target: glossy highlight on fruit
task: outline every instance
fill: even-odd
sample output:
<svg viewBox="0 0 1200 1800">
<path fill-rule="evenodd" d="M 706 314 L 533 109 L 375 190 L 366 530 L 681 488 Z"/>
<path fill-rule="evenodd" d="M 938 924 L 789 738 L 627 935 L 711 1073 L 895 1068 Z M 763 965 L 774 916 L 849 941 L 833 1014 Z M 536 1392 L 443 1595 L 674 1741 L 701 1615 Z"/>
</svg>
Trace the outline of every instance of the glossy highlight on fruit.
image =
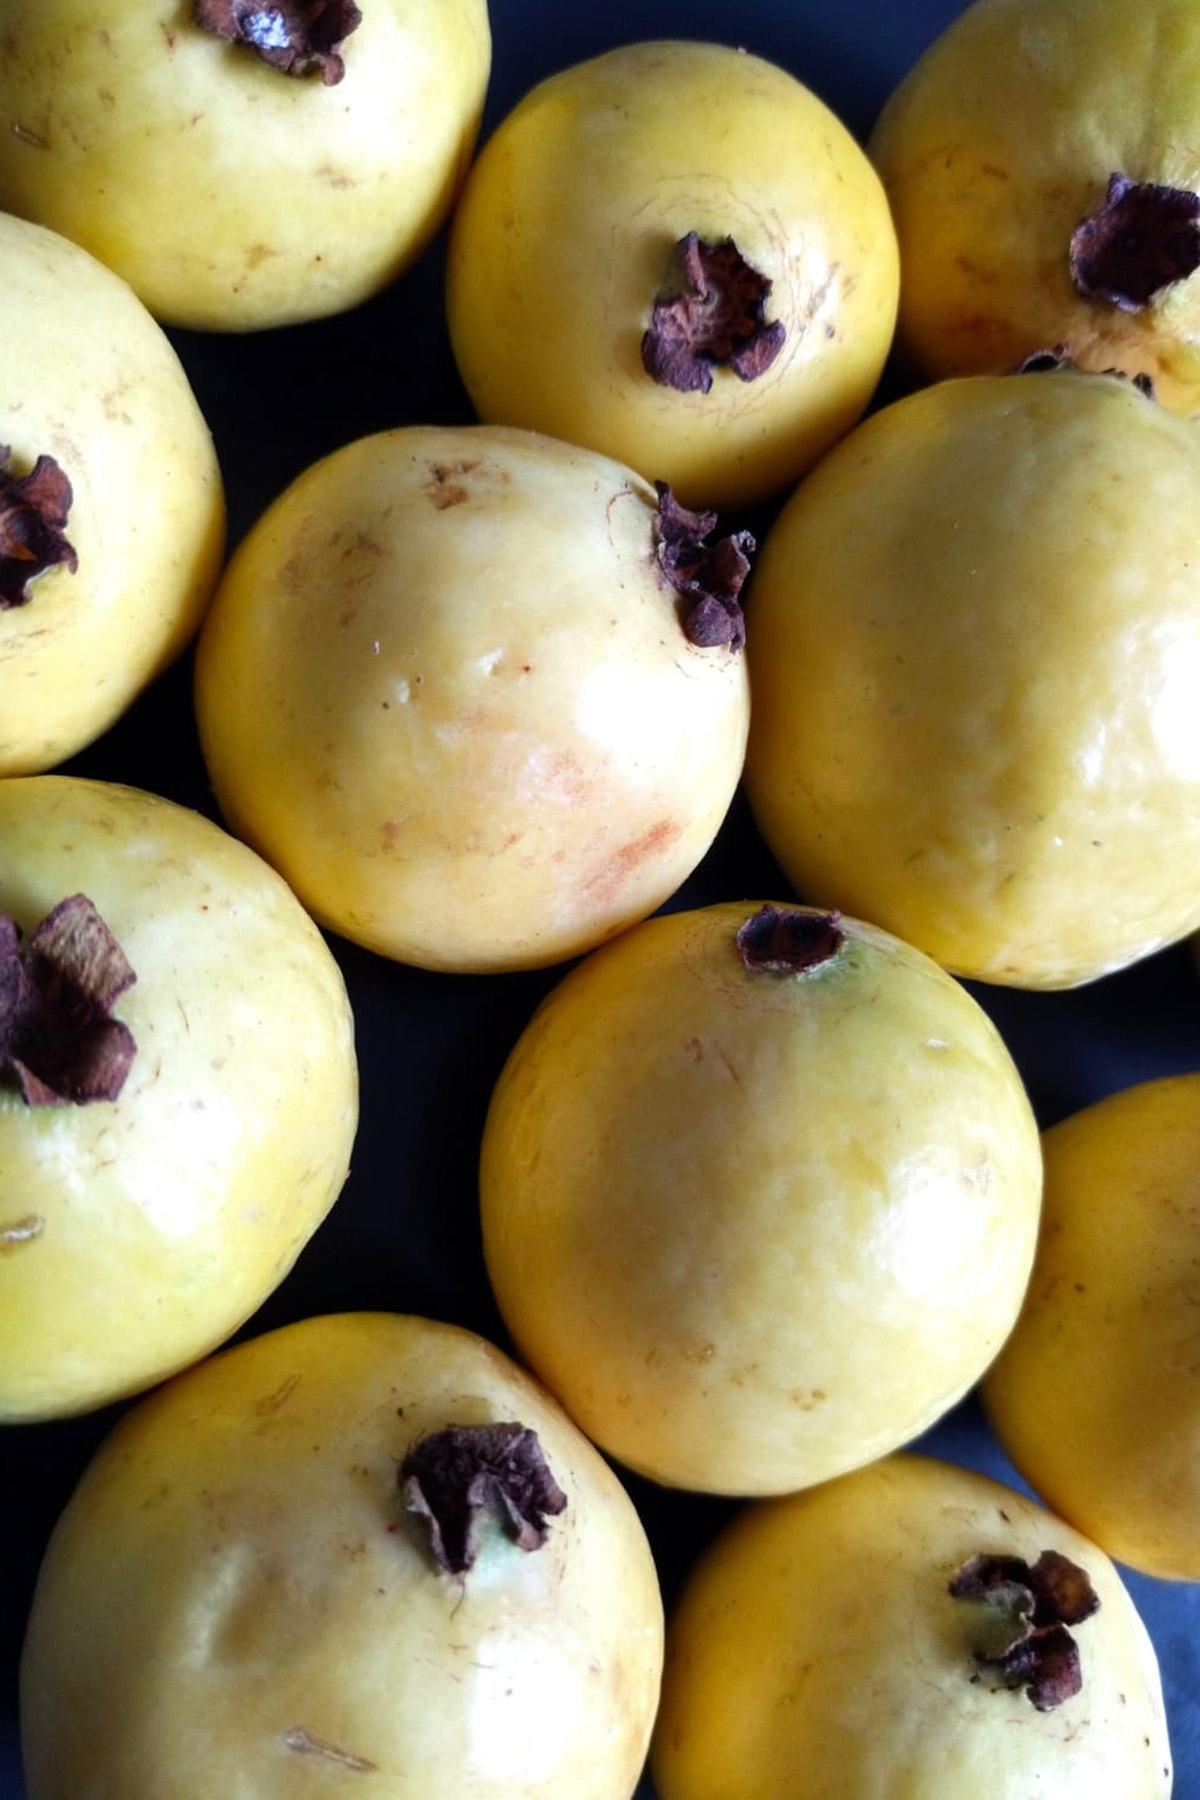
<svg viewBox="0 0 1200 1800">
<path fill-rule="evenodd" d="M 650 1762 L 659 1800 L 786 1800 L 800 1793 L 821 1800 L 962 1800 L 970 1794 L 1021 1800 L 1041 1791 L 1062 1800 L 1166 1800 L 1172 1790 L 1172 1765 L 1159 1672 L 1149 1637 L 1118 1572 L 1101 1549 L 1023 1495 L 989 1477 L 923 1456 L 901 1454 L 802 1494 L 759 1502 L 745 1509 L 700 1555 L 669 1624 L 663 1699 Z M 1010 1683 L 984 1654 L 1006 1630 L 1030 1649 L 1044 1621 L 1025 1619 L 1012 1587 L 1050 1560 L 1069 1600 L 1081 1588 L 1097 1604 L 1068 1607 L 1077 1666 L 1078 1692 L 1036 1705 L 1020 1679 Z M 966 1573 L 998 1560 L 1009 1588 L 972 1600 Z"/>
<path fill-rule="evenodd" d="M 493 1092 L 482 1143 L 480 1181 L 484 1254 L 499 1308 L 522 1356 L 596 1442 L 627 1466 L 664 1484 L 733 1495 L 782 1492 L 827 1479 L 907 1442 L 964 1394 L 995 1355 L 1017 1316 L 1034 1253 L 1042 1183 L 1038 1133 L 1024 1088 L 995 1027 L 968 993 L 922 954 L 866 923 L 806 909 L 728 903 L 656 916 L 579 963 L 542 1002 L 509 1056 Z"/>
<path fill-rule="evenodd" d="M 280 878 L 253 853 L 196 812 L 137 789 L 54 774 L 0 781 L 0 1263 L 0 1421 L 38 1421 L 89 1410 L 151 1386 L 227 1339 L 281 1282 L 343 1188 L 357 1122 L 357 1069 L 349 1001 L 340 971 L 319 933 Z M 21 1001 L 20 986 L 41 983 L 45 1005 Z M 65 1053 L 72 1028 L 81 1040 L 78 1053 Z M 67 1005 L 53 1004 L 66 983 Z"/>
<path fill-rule="evenodd" d="M 539 430 L 590 446 L 670 485 L 688 506 L 742 507 L 782 491 L 860 416 L 871 397 L 892 341 L 899 277 L 894 230 L 878 178 L 857 142 L 821 100 L 786 70 L 731 46 L 691 41 L 648 41 L 623 46 L 553 74 L 525 95 L 483 146 L 455 208 L 448 249 L 447 314 L 458 369 L 481 418 Z"/>
<path fill-rule="evenodd" d="M 54 1533 L 40 1573 L 22 1660 L 22 1731 L 31 1800 L 203 1800 L 243 1793 L 257 1800 L 318 1800 L 337 1791 L 399 1800 L 629 1800 L 642 1769 L 659 1693 L 664 1628 L 657 1576 L 640 1518 L 615 1476 L 551 1399 L 497 1348 L 465 1329 L 416 1317 L 366 1312 L 312 1317 L 247 1341 L 181 1376 L 127 1414 L 85 1471 Z M 436 1547 L 431 1449 L 449 1431 L 457 1447 L 483 1439 L 484 1493 L 470 1566 L 449 1566 Z M 509 1500 L 532 1468 L 549 1507 L 528 1527 L 509 1514 Z"/>
<path fill-rule="evenodd" d="M 877 921 L 963 976 L 1028 988 L 1069 988 L 1136 961 L 1195 930 L 1200 909 L 1200 447 L 1191 426 L 1123 379 L 1063 369 L 943 382 L 894 402 L 856 429 L 795 492 L 766 534 L 756 566 L 749 655 L 754 706 L 745 784 L 759 828 L 799 895 Z"/>
</svg>

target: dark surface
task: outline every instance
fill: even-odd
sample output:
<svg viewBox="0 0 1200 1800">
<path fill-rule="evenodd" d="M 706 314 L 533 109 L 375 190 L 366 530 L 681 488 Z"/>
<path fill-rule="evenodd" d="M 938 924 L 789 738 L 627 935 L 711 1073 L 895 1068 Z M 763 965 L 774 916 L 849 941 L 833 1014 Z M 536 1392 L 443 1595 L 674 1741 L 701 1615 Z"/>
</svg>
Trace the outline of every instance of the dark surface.
<svg viewBox="0 0 1200 1800">
<path fill-rule="evenodd" d="M 330 1218 L 284 1285 L 246 1329 L 256 1331 L 314 1312 L 374 1306 L 456 1320 L 505 1342 L 483 1272 L 476 1217 L 476 1153 L 487 1098 L 503 1058 L 538 1000 L 562 971 L 479 979 L 429 975 L 336 943 L 355 1007 L 362 1073 L 362 1120 L 351 1181 Z M 345 319 L 247 339 L 174 335 L 217 440 L 228 491 L 233 542 L 286 482 L 319 455 L 369 431 L 404 422 L 452 422 L 469 418 L 442 327 L 440 242 L 393 290 Z M 725 0 L 670 0 L 653 11 L 617 0 L 589 7 L 530 0 L 492 0 L 495 60 L 487 123 L 492 124 L 543 74 L 612 45 L 651 35 L 735 41 L 778 62 L 814 88 L 861 138 L 896 80 L 958 8 L 948 0 L 912 0 L 902 9 L 877 0 L 743 0 L 735 20 Z M 1200 985 L 1186 950 L 1178 948 L 1124 974 L 1064 996 L 973 989 L 1001 1026 L 1044 1125 L 1103 1094 L 1156 1074 L 1200 1067 Z M 0 1514 L 0 1800 L 23 1800 L 16 1726 L 16 1668 L 23 1623 L 39 1558 L 57 1513 L 118 1408 L 80 1420 L 6 1432 Z M 149 787 L 214 814 L 191 722 L 187 658 L 71 769 Z M 1164 1671 L 1180 1800 L 1200 1800 L 1200 1589 L 1127 1577 L 1152 1634 Z M 672 904 L 787 894 L 739 801 L 708 859 Z M 651 1535 L 669 1602 L 695 1553 L 729 1509 L 723 1502 L 667 1495 L 642 1482 L 629 1482 Z M 969 1400 L 930 1435 L 928 1447 L 1006 1479 L 1016 1480 Z M 297 377 L 297 369 L 338 369 L 338 387 Z"/>
</svg>

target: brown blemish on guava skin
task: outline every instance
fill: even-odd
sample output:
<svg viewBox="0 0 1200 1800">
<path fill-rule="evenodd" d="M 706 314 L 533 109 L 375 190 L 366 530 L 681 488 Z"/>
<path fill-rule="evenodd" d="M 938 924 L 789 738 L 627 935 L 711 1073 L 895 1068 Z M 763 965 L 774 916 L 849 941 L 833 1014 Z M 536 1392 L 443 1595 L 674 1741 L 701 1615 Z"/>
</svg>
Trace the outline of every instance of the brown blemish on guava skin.
<svg viewBox="0 0 1200 1800">
<path fill-rule="evenodd" d="M 45 1220 L 41 1215 L 29 1214 L 24 1217 L 0 1224 L 0 1255 L 10 1254 L 37 1240 L 45 1230 Z"/>
<path fill-rule="evenodd" d="M 405 1509 L 427 1521 L 430 1552 L 438 1566 L 449 1573 L 463 1575 L 474 1565 L 478 1552 L 480 1527 L 488 1518 L 499 1525 L 523 1551 L 537 1551 L 547 1542 L 549 1517 L 563 1513 L 568 1501 L 548 1468 L 536 1432 L 520 1423 L 450 1425 L 419 1440 L 404 1457 L 397 1476 Z"/>
<path fill-rule="evenodd" d="M 324 85 L 335 85 L 343 79 L 345 68 L 340 47 L 361 22 L 361 12 L 353 0 L 193 0 L 194 23 L 228 42 L 247 46 L 270 66 L 293 78 L 318 72 Z"/>
<path fill-rule="evenodd" d="M 1086 370 L 1072 359 L 1067 344 L 1061 343 L 1029 353 L 1010 371 L 1015 374 L 1053 373 L 1058 372 L 1093 373 L 1097 371 Z M 1156 398 L 1153 377 L 1144 371 L 1130 377 L 1126 371 L 1113 367 L 1098 372 L 1128 382 L 1147 398 L 1152 400 Z"/>
<path fill-rule="evenodd" d="M 1187 279 L 1200 265 L 1200 196 L 1191 190 L 1135 181 L 1121 172 L 1110 175 L 1103 205 L 1077 225 L 1069 244 L 1069 270 L 1076 289 L 1088 299 L 1109 304 L 1127 313 L 1140 312 L 1174 283 Z"/>
<path fill-rule="evenodd" d="M 135 1054 L 136 1044 L 126 1024 L 112 1017 L 112 1006 L 137 978 L 121 948 L 89 899 L 79 894 L 62 901 L 45 917 L 25 943 L 15 920 L 0 912 L 0 1081 L 13 1081 L 30 1107 L 112 1101 L 119 1097 Z"/>
<path fill-rule="evenodd" d="M 470 491 L 463 483 L 454 478 L 469 474 L 479 467 L 479 458 L 446 463 L 440 462 L 430 463 L 431 478 L 420 490 L 439 511 L 466 501 L 470 498 Z"/>
<path fill-rule="evenodd" d="M 54 566 L 64 566 L 74 573 L 79 565 L 76 553 L 64 534 L 74 496 L 69 479 L 52 455 L 39 455 L 30 473 L 18 478 L 6 468 L 11 452 L 9 446 L 0 446 L 0 611 L 29 603 L 29 583 Z"/>
<path fill-rule="evenodd" d="M 786 909 L 765 903 L 740 926 L 735 936 L 735 945 L 744 967 L 749 971 L 783 975 L 807 974 L 836 958 L 846 941 L 839 911 L 820 912 L 803 909 Z"/>
<path fill-rule="evenodd" d="M 655 482 L 659 502 L 654 517 L 656 557 L 660 572 L 685 601 L 684 631 L 688 641 L 698 648 L 726 647 L 732 651 L 739 651 L 745 644 L 745 619 L 739 598 L 756 544 L 748 530 L 731 534 L 712 543 L 707 542 L 717 523 L 716 512 L 693 512 L 679 504 L 666 482 Z"/>
<path fill-rule="evenodd" d="M 727 367 L 743 381 L 754 381 L 771 366 L 785 342 L 786 330 L 781 321 L 766 321 L 764 314 L 772 283 L 746 260 L 731 236 L 716 242 L 704 241 L 693 230 L 674 246 L 672 273 L 665 291 L 656 298 L 641 346 L 642 366 L 656 383 L 684 392 L 710 392 L 714 366 Z"/>
<path fill-rule="evenodd" d="M 952 1597 L 972 1602 L 976 1608 L 976 1628 L 973 1649 L 976 1680 L 993 1675 L 1004 1688 L 1024 1688 L 1031 1703 L 1040 1711 L 1051 1710 L 1082 1691 L 1082 1672 L 1079 1650 L 1069 1628 L 1083 1622 L 1098 1609 L 1100 1601 L 1086 1572 L 1059 1551 L 1045 1550 L 1032 1565 L 1013 1555 L 981 1553 L 969 1559 L 952 1577 L 947 1588 Z"/>
</svg>

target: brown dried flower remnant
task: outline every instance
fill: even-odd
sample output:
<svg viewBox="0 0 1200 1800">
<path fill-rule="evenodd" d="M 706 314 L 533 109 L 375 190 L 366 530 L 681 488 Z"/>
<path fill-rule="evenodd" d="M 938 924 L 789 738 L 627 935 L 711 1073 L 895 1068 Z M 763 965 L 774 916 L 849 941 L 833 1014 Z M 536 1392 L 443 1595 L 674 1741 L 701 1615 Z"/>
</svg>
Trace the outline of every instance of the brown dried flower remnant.
<svg viewBox="0 0 1200 1800">
<path fill-rule="evenodd" d="M 1167 287 L 1190 276 L 1200 265 L 1200 197 L 1194 191 L 1150 183 L 1137 183 L 1119 171 L 1110 176 L 1103 205 L 1076 227 L 1069 245 L 1069 268 L 1075 287 L 1087 298 L 1107 302 L 1128 313 L 1139 312 Z"/>
<path fill-rule="evenodd" d="M 737 931 L 734 943 L 747 970 L 786 975 L 804 974 L 826 963 L 838 954 L 845 940 L 839 911 L 821 912 L 803 909 L 785 909 L 764 903 Z"/>
<path fill-rule="evenodd" d="M 195 23 L 229 42 L 245 44 L 256 52 L 262 60 L 290 76 L 301 77 L 318 70 L 325 85 L 340 83 L 346 71 L 339 47 L 361 22 L 361 12 L 353 0 L 194 0 Z"/>
<path fill-rule="evenodd" d="M 0 446 L 0 610 L 21 606 L 30 601 L 29 583 L 49 568 L 62 564 L 75 572 L 78 558 L 64 533 L 73 499 L 71 483 L 53 456 L 39 455 L 31 471 L 23 477 L 15 476 L 5 468 L 11 453 L 10 446 Z"/>
<path fill-rule="evenodd" d="M 547 1517 L 564 1512 L 568 1502 L 548 1468 L 536 1432 L 518 1422 L 467 1426 L 451 1425 L 422 1438 L 406 1455 L 397 1477 L 406 1509 L 428 1520 L 431 1550 L 437 1563 L 450 1573 L 464 1574 L 476 1561 L 480 1525 L 487 1517 L 499 1523 L 524 1551 L 540 1549 L 548 1536 Z"/>
<path fill-rule="evenodd" d="M 115 1001 L 136 979 L 133 969 L 92 902 L 77 894 L 56 906 L 23 944 L 19 928 L 9 916 L 0 913 L 0 1080 L 15 1079 L 28 1106 L 47 1106 L 117 1099 L 137 1048 L 128 1027 L 110 1015 Z"/>
<path fill-rule="evenodd" d="M 982 1553 L 968 1560 L 952 1578 L 948 1589 L 953 1597 L 974 1602 L 979 1609 L 975 1659 L 979 1674 L 994 1673 L 1006 1688 L 1024 1687 L 1034 1707 L 1047 1712 L 1081 1691 L 1082 1677 L 1078 1647 L 1068 1627 L 1081 1623 L 1096 1611 L 1100 1602 L 1086 1572 L 1058 1551 L 1046 1550 L 1032 1566 L 1019 1557 Z"/>
<path fill-rule="evenodd" d="M 768 369 L 782 348 L 786 333 L 782 322 L 764 320 L 765 307 L 772 283 L 744 258 L 731 236 L 715 243 L 702 241 L 693 230 L 674 247 L 680 269 L 677 284 L 656 299 L 641 348 L 643 367 L 657 383 L 683 391 L 710 392 L 715 364 L 728 367 L 744 381 L 754 380 Z"/>
<path fill-rule="evenodd" d="M 1068 345 L 1059 344 L 1029 353 L 1011 372 L 1018 374 L 1040 373 L 1065 371 L 1086 372 L 1070 357 Z M 1126 371 L 1111 366 L 1100 373 L 1124 380 L 1131 380 L 1133 386 L 1148 399 L 1156 399 L 1153 377 L 1143 371 L 1130 378 Z"/>
<path fill-rule="evenodd" d="M 705 541 L 716 526 L 718 516 L 714 512 L 695 513 L 679 505 L 666 482 L 655 482 L 659 500 L 655 524 L 658 563 L 663 575 L 690 604 L 683 625 L 688 641 L 700 648 L 727 646 L 736 652 L 745 643 L 745 620 L 739 597 L 756 544 L 749 531 L 732 534 L 710 545 Z"/>
</svg>

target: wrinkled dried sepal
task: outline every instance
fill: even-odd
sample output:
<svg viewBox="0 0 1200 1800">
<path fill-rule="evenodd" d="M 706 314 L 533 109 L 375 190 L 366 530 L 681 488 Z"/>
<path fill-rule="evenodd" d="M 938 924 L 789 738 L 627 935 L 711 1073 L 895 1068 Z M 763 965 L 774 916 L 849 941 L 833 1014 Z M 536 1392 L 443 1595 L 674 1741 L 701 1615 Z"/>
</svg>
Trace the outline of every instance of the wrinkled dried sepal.
<svg viewBox="0 0 1200 1800">
<path fill-rule="evenodd" d="M 13 919 L 0 913 L 0 1078 L 16 1082 L 27 1104 L 34 1107 L 116 1100 L 122 1090 L 137 1048 L 127 1025 L 111 1016 L 116 999 L 136 980 L 132 967 L 90 900 L 78 894 L 55 906 L 25 943 Z"/>
<path fill-rule="evenodd" d="M 820 912 L 803 909 L 786 909 L 765 903 L 742 924 L 735 935 L 735 944 L 744 967 L 749 971 L 785 975 L 806 974 L 826 963 L 838 954 L 846 938 L 840 924 L 841 915 L 838 911 Z"/>
<path fill-rule="evenodd" d="M 405 1457 L 398 1476 L 404 1507 L 427 1521 L 431 1553 L 440 1567 L 453 1574 L 466 1574 L 477 1558 L 481 1525 L 491 1519 L 525 1551 L 540 1550 L 548 1535 L 547 1519 L 564 1511 L 568 1502 L 548 1468 L 536 1433 L 518 1422 L 470 1426 L 451 1425 L 420 1440 Z"/>
<path fill-rule="evenodd" d="M 775 360 L 785 341 L 785 328 L 781 321 L 767 321 L 764 314 L 772 283 L 746 260 L 731 236 L 714 243 L 702 240 L 692 231 L 676 244 L 677 277 L 667 292 L 657 297 L 641 345 L 643 368 L 659 384 L 684 392 L 710 392 L 714 366 L 727 366 L 744 382 L 759 378 Z"/>
<path fill-rule="evenodd" d="M 11 453 L 9 446 L 0 446 L 0 611 L 19 606 L 30 601 L 29 583 L 51 567 L 63 565 L 75 572 L 78 556 L 64 534 L 73 500 L 71 483 L 54 457 L 39 455 L 31 471 L 23 477 L 15 476 L 5 468 Z"/>
<path fill-rule="evenodd" d="M 973 1602 L 977 1608 L 973 1650 L 977 1671 L 1008 1688 L 1023 1688 L 1037 1710 L 1048 1711 L 1082 1691 L 1082 1670 L 1078 1647 L 1067 1626 L 1083 1622 L 1097 1610 L 1100 1601 L 1085 1571 L 1059 1552 L 1044 1551 L 1033 1566 L 1014 1556 L 979 1554 L 962 1566 L 948 1583 L 952 1597 Z"/>
<path fill-rule="evenodd" d="M 301 77 L 317 71 L 325 85 L 335 85 L 346 73 L 340 47 L 361 21 L 361 12 L 353 0 L 194 0 L 194 18 L 198 25 L 227 41 L 250 47 L 264 62 L 290 76 Z"/>
<path fill-rule="evenodd" d="M 754 536 L 745 531 L 729 535 L 710 545 L 706 540 L 717 525 L 715 512 L 695 513 L 679 505 L 666 482 L 655 483 L 659 503 L 654 520 L 659 570 L 688 604 L 684 617 L 684 633 L 692 644 L 701 648 L 725 646 L 736 651 L 745 643 L 745 620 L 739 597 L 755 546 Z"/>
<path fill-rule="evenodd" d="M 1138 183 L 1118 171 L 1110 176 L 1103 205 L 1077 225 L 1069 244 L 1069 268 L 1074 285 L 1086 298 L 1108 303 L 1125 312 L 1136 313 L 1177 282 L 1188 278 L 1200 265 L 1200 196 L 1191 190 L 1150 183 Z"/>
</svg>

